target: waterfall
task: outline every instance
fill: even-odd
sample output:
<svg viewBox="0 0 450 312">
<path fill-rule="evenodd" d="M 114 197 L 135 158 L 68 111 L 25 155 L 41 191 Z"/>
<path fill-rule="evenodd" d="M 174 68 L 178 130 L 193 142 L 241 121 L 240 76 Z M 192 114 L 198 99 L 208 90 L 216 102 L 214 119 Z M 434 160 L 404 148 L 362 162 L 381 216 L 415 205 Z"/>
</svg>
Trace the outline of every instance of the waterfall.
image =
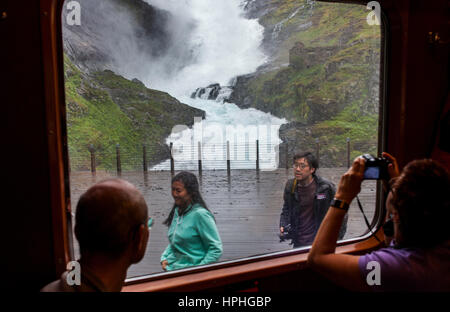
<svg viewBox="0 0 450 312">
<path fill-rule="evenodd" d="M 245 18 L 241 0 L 214 1 L 208 0 L 144 0 L 154 6 L 169 11 L 174 17 L 177 24 L 173 26 L 172 32 L 175 37 L 181 31 L 184 38 L 176 38 L 184 41 L 183 45 L 188 46 L 193 56 L 194 60 L 177 72 L 168 76 L 164 74 L 160 67 L 149 64 L 147 74 L 141 74 L 140 80 L 153 88 L 166 91 L 175 96 L 190 94 L 198 88 L 217 83 L 226 87 L 234 77 L 253 72 L 268 59 L 260 49 L 263 36 L 264 29 L 256 19 L 251 20 Z M 187 35 L 186 29 L 191 30 Z M 169 62 L 165 66 L 170 66 Z"/>
<path fill-rule="evenodd" d="M 179 36 L 179 31 L 183 31 L 183 45 L 188 47 L 194 57 L 176 72 L 164 70 L 164 66 L 170 66 L 170 62 L 157 61 L 153 64 L 142 64 L 143 70 L 138 78 L 151 88 L 168 92 L 181 102 L 206 111 L 206 120 L 197 119 L 192 129 L 182 125 L 176 126 L 167 140 L 167 144 L 173 143 L 173 154 L 176 170 L 196 170 L 199 157 L 204 161 L 202 169 L 225 169 L 228 156 L 232 162 L 232 168 L 250 169 L 255 167 L 256 151 L 256 140 L 260 143 L 259 155 L 261 162 L 260 168 L 269 170 L 276 169 L 278 165 L 278 156 L 277 147 L 280 142 L 278 135 L 278 128 L 287 121 L 254 109 L 241 109 L 234 104 L 224 102 L 230 95 L 237 76 L 255 72 L 257 68 L 265 63 L 267 59 L 260 47 L 262 42 L 264 29 L 257 20 L 245 18 L 244 1 L 240 0 L 214 1 L 206 0 L 144 0 L 153 6 L 169 11 L 175 18 L 176 23 L 171 30 L 174 37 Z M 168 160 L 152 168 L 156 170 L 171 168 Z M 229 149 L 227 153 L 227 142 Z"/>
</svg>

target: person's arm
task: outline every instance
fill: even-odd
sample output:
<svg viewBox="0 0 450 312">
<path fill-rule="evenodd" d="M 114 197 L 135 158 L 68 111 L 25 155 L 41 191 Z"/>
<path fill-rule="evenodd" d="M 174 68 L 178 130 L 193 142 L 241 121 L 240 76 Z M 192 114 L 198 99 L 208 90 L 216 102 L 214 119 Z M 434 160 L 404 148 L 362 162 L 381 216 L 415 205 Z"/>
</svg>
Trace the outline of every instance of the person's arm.
<svg viewBox="0 0 450 312">
<path fill-rule="evenodd" d="M 222 253 L 222 244 L 217 228 L 216 224 L 212 215 L 205 209 L 199 213 L 197 221 L 197 225 L 200 237 L 203 243 L 206 248 L 206 254 L 199 264 L 200 265 L 206 264 L 218 261 Z"/>
<path fill-rule="evenodd" d="M 342 240 L 345 235 L 347 227 L 348 215 L 346 214 L 343 219 L 342 223 L 340 227 L 338 236 L 338 240 Z M 335 198 L 336 192 L 336 188 L 334 184 L 332 184 L 330 190 L 330 203 L 332 199 Z"/>
<path fill-rule="evenodd" d="M 167 259 L 171 253 L 172 255 L 173 253 L 173 251 L 170 242 L 169 244 L 164 251 L 161 256 L 160 261 L 161 265 L 163 270 L 166 270 L 167 265 L 169 264 Z"/>
<path fill-rule="evenodd" d="M 342 223 L 346 214 L 345 210 L 339 209 L 334 207 L 330 207 L 319 229 L 308 257 L 308 263 L 311 267 L 319 272 L 336 284 L 352 290 L 369 290 L 368 286 L 362 276 L 358 267 L 359 256 L 335 254 L 336 244 Z M 364 159 L 358 158 L 354 161 L 353 165 L 341 178 L 335 198 L 341 200 L 350 204 L 353 199 L 360 191 L 364 170 Z"/>
</svg>

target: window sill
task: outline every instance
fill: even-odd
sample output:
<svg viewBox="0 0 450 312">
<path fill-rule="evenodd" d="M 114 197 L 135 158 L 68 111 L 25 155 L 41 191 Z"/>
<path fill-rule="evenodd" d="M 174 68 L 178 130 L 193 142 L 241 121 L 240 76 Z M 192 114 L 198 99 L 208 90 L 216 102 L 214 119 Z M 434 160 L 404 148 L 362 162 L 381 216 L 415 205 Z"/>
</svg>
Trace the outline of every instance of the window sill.
<svg viewBox="0 0 450 312">
<path fill-rule="evenodd" d="M 129 284 L 123 287 L 122 292 L 159 292 L 166 291 L 175 292 L 200 291 L 255 279 L 259 278 L 306 268 L 308 253 L 301 253 L 299 254 L 282 256 L 275 258 L 251 262 L 244 264 L 239 264 L 229 267 L 215 269 L 172 277 L 169 277 L 156 280 L 142 281 L 135 284 Z M 381 244 L 372 236 L 357 242 L 342 245 L 336 248 L 336 253 L 343 254 L 361 254 L 377 248 Z M 383 240 L 382 230 L 379 230 L 376 234 L 379 239 Z"/>
</svg>

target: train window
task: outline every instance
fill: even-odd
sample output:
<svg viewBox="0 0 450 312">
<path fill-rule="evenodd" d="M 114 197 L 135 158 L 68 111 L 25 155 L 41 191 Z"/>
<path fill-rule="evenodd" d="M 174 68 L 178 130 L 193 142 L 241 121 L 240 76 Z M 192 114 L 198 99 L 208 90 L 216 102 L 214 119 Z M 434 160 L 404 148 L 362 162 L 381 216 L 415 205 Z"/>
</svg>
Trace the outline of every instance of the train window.
<svg viewBox="0 0 450 312">
<path fill-rule="evenodd" d="M 161 255 L 169 243 L 167 236 L 168 228 L 163 224 L 173 205 L 171 178 L 182 170 L 194 173 L 199 181 L 200 192 L 213 215 L 222 242 L 223 252 L 218 263 L 285 252 L 294 248 L 290 239 L 280 239 L 280 218 L 282 207 L 301 192 L 306 203 L 302 208 L 301 224 L 291 225 L 291 233 L 295 233 L 295 248 L 307 250 L 318 224 L 313 220 L 314 209 L 331 194 L 316 177 L 337 183 L 353 159 L 362 154 L 379 155 L 383 106 L 380 101 L 382 38 L 379 11 L 361 5 L 305 0 L 237 0 L 221 1 L 193 0 L 189 1 L 147 0 L 66 0 L 62 12 L 66 106 L 71 198 L 73 211 L 80 195 L 94 183 L 109 177 L 121 177 L 136 185 L 144 195 L 154 222 L 145 258 L 128 270 L 128 278 L 162 272 Z M 367 233 L 367 226 L 357 205 L 351 204 L 344 240 L 357 238 Z M 366 180 L 360 198 L 369 223 L 376 212 L 377 180 Z M 309 159 L 306 165 L 294 166 L 293 156 L 300 151 L 309 151 L 320 165 L 315 171 Z M 296 169 L 301 171 L 294 186 L 290 181 Z M 305 182 L 313 181 L 315 191 L 304 187 Z M 291 219 L 287 218 L 283 224 L 288 230 Z"/>
</svg>

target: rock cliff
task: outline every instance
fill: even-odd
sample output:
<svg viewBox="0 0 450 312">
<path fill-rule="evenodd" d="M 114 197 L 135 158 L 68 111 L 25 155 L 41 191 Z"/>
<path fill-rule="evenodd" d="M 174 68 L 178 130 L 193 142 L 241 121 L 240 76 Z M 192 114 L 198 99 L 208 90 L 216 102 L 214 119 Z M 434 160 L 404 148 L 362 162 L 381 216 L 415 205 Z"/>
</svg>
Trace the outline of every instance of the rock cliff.
<svg viewBox="0 0 450 312">
<path fill-rule="evenodd" d="M 116 144 L 120 145 L 122 156 L 122 170 L 142 170 L 143 144 L 146 148 L 148 165 L 152 166 L 170 157 L 169 149 L 165 142 L 165 138 L 169 136 L 173 127 L 177 125 L 193 126 L 194 117 L 205 117 L 205 112 L 181 103 L 167 93 L 146 88 L 144 84 L 136 79 L 130 81 L 108 70 L 89 73 L 81 72 L 66 56 L 65 61 L 65 75 L 69 155 L 72 170 L 89 170 L 90 166 L 89 147 L 94 147 L 98 169 L 110 170 L 115 169 L 116 162 Z"/>
<path fill-rule="evenodd" d="M 285 152 L 287 144 L 289 162 L 296 150 L 316 150 L 318 141 L 320 145 L 321 166 L 339 166 L 346 165 L 346 139 L 350 139 L 352 151 L 351 157 L 364 152 L 377 153 L 377 138 L 379 103 L 381 34 L 379 27 L 369 26 L 366 22 L 367 13 L 365 6 L 333 3 L 321 3 L 313 1 L 250 1 L 245 2 L 250 17 L 257 18 L 265 28 L 263 48 L 271 60 L 252 74 L 237 77 L 231 96 L 228 100 L 243 108 L 252 107 L 288 119 L 290 123 L 280 128 L 280 136 L 283 142 L 280 147 L 280 166 L 285 167 Z"/>
<path fill-rule="evenodd" d="M 164 56 L 177 39 L 169 29 L 169 24 L 173 22 L 173 17 L 167 12 L 153 7 L 141 0 L 78 0 L 81 8 L 81 25 L 68 25 L 66 18 L 68 11 L 66 6 L 62 14 L 67 115 L 69 153 L 72 170 L 88 170 L 90 165 L 89 146 L 95 147 L 98 169 L 115 169 L 116 145 L 119 144 L 122 154 L 123 170 L 142 170 L 143 145 L 147 146 L 148 166 L 169 158 L 169 152 L 165 140 L 170 134 L 173 127 L 178 124 L 192 126 L 195 117 L 205 117 L 205 112 L 186 105 L 166 93 L 148 88 L 137 79 L 127 79 L 117 73 L 126 72 L 129 67 L 141 67 L 142 62 L 148 62 Z M 182 64 L 189 64 L 189 51 L 177 49 L 183 56 Z"/>
</svg>

